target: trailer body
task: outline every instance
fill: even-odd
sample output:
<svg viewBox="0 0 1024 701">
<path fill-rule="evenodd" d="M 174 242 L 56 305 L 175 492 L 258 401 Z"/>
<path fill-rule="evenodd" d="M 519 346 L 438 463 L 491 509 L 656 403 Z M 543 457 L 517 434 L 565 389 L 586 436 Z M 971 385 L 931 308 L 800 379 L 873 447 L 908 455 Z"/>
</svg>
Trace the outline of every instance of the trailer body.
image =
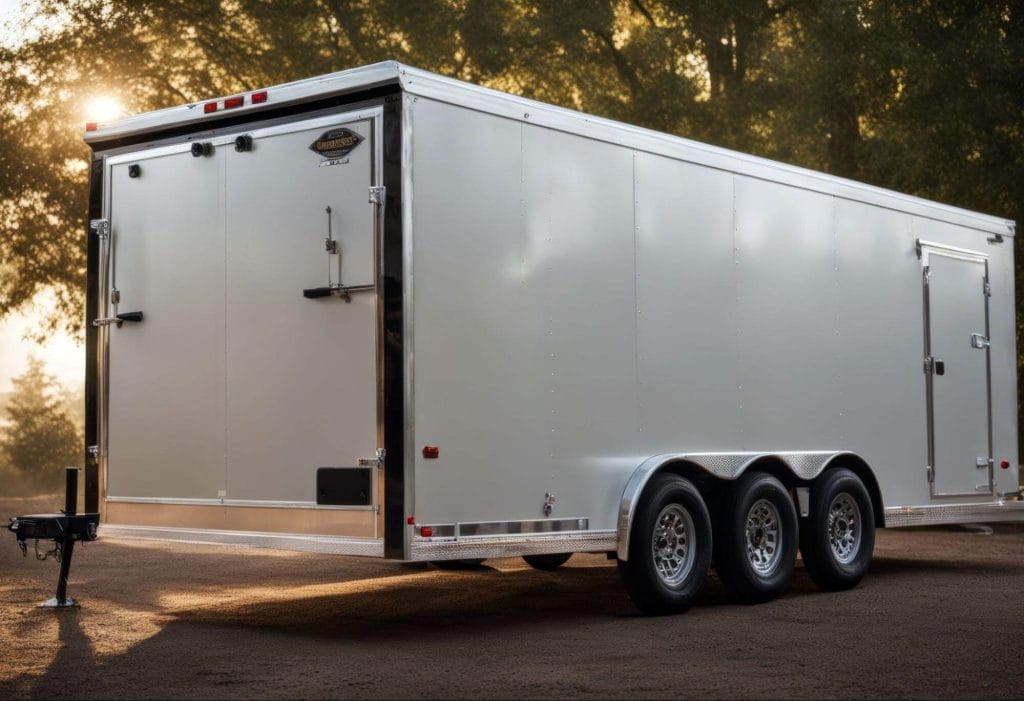
<svg viewBox="0 0 1024 701">
<path fill-rule="evenodd" d="M 86 132 L 93 150 L 90 245 L 87 511 L 102 511 L 101 535 L 247 544 L 419 561 L 604 550 L 629 560 L 629 534 L 646 484 L 665 469 L 723 484 L 759 469 L 784 477 L 803 513 L 817 477 L 836 465 L 854 470 L 871 493 L 878 527 L 1024 518 L 1018 499 L 1013 222 L 530 101 L 388 62 L 259 91 L 133 117 Z"/>
</svg>

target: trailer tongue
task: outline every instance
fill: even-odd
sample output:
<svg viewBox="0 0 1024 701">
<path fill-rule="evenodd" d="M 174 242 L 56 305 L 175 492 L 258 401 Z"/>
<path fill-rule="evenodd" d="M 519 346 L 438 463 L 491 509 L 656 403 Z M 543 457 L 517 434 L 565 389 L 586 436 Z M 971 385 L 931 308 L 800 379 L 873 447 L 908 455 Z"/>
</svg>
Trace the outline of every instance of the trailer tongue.
<svg viewBox="0 0 1024 701">
<path fill-rule="evenodd" d="M 66 468 L 66 499 L 64 511 L 60 513 L 19 516 L 11 518 L 7 529 L 14 533 L 23 555 L 27 556 L 27 540 L 35 540 L 35 552 L 37 559 L 44 560 L 51 556 L 60 564 L 56 595 L 40 605 L 49 608 L 64 608 L 77 606 L 77 602 L 67 594 L 68 581 L 75 542 L 80 541 L 92 541 L 96 539 L 99 520 L 99 513 L 77 514 L 78 468 Z M 39 540 L 54 542 L 53 549 L 43 552 L 39 550 Z"/>
</svg>

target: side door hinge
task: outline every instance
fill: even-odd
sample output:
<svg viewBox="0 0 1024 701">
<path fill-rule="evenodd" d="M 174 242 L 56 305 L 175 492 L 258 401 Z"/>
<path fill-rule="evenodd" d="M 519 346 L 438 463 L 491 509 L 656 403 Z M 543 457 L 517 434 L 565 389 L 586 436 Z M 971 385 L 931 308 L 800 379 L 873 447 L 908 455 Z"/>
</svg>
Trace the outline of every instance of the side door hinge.
<svg viewBox="0 0 1024 701">
<path fill-rule="evenodd" d="M 987 297 L 992 297 L 992 292 L 991 283 L 987 280 L 983 280 L 983 295 Z"/>
<path fill-rule="evenodd" d="M 933 466 L 929 465 L 926 468 L 927 475 L 927 479 L 929 483 L 934 483 L 934 470 Z"/>
<path fill-rule="evenodd" d="M 371 186 L 369 189 L 369 196 L 368 200 L 370 204 L 382 205 L 385 203 L 386 191 L 384 186 Z"/>
</svg>

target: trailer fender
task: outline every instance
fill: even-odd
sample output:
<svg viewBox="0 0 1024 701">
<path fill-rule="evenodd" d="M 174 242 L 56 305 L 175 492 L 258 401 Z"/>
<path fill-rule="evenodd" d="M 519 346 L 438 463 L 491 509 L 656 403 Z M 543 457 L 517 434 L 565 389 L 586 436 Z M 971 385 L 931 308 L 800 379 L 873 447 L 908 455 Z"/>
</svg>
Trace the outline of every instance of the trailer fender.
<svg viewBox="0 0 1024 701">
<path fill-rule="evenodd" d="M 828 467 L 837 464 L 849 467 L 860 476 L 872 497 L 876 513 L 876 523 L 881 527 L 882 507 L 877 483 L 869 466 L 860 456 L 848 451 L 823 451 L 706 453 L 669 453 L 653 456 L 643 461 L 634 471 L 628 480 L 621 499 L 617 525 L 617 557 L 621 560 L 629 560 L 629 539 L 636 507 L 647 483 L 655 474 L 670 466 L 684 467 L 684 472 L 695 470 L 723 480 L 732 481 L 742 475 L 750 466 L 768 461 L 782 464 L 796 479 L 806 482 L 813 480 Z"/>
</svg>

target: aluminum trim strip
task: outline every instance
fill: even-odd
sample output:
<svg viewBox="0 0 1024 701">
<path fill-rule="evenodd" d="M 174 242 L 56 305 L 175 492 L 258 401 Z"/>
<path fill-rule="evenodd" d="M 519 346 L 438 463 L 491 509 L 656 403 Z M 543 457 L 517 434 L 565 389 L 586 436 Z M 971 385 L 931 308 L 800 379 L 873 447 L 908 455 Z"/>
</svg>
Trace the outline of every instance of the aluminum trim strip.
<svg viewBox="0 0 1024 701">
<path fill-rule="evenodd" d="M 240 507 L 322 510 L 345 511 L 372 511 L 376 509 L 373 505 L 322 505 L 315 502 L 293 501 L 203 498 L 173 498 L 151 497 L 122 497 L 112 496 L 106 498 L 105 502 L 143 504 L 186 505 Z"/>
<path fill-rule="evenodd" d="M 328 554 L 348 555 L 384 558 L 384 545 L 382 539 L 368 539 L 255 532 L 112 525 L 100 524 L 99 535 L 105 538 L 120 538 L 138 540 L 267 548 Z"/>
<path fill-rule="evenodd" d="M 589 518 L 582 518 L 540 519 L 519 520 L 515 521 L 450 523 L 426 523 L 418 525 L 417 530 L 430 527 L 433 531 L 433 538 L 458 538 L 507 535 L 534 534 L 589 531 Z"/>
<path fill-rule="evenodd" d="M 993 502 L 962 504 L 949 504 L 903 507 L 889 507 L 884 510 L 886 527 L 897 528 L 901 527 L 982 522 L 1024 521 L 1024 501 L 999 501 Z"/>
<path fill-rule="evenodd" d="M 413 538 L 410 544 L 410 560 L 484 559 L 520 556 L 524 555 L 578 552 L 612 552 L 616 550 L 617 536 L 616 531 L 606 530 L 528 536 L 480 537 L 461 538 L 457 540 L 444 540 Z"/>
</svg>

